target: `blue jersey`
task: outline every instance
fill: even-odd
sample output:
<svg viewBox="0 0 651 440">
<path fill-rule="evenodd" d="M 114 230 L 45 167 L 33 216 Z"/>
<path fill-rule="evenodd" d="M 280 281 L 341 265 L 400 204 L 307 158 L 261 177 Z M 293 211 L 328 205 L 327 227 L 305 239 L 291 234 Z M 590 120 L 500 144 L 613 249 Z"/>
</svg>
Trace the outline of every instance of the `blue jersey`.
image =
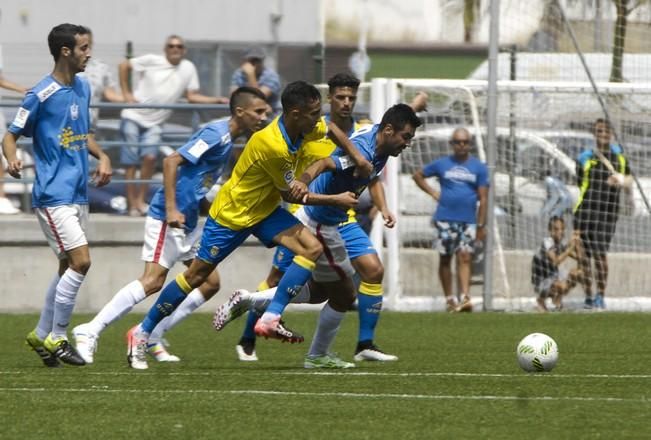
<svg viewBox="0 0 651 440">
<path fill-rule="evenodd" d="M 207 125 L 192 136 L 186 144 L 185 144 L 176 151 L 188 161 L 179 167 L 177 175 L 176 188 L 176 199 L 177 209 L 185 215 L 186 226 L 190 231 L 196 227 L 198 219 L 200 201 L 217 180 L 225 168 L 231 153 L 233 145 L 229 131 L 228 118 Z M 164 221 L 166 216 L 164 188 L 160 188 L 153 196 L 150 205 L 148 216 Z"/>
<path fill-rule="evenodd" d="M 424 167 L 422 171 L 425 177 L 437 177 L 440 184 L 440 199 L 434 217 L 434 221 L 450 221 L 468 223 L 476 223 L 476 215 L 478 196 L 478 188 L 483 187 L 488 187 L 488 169 L 481 161 L 474 157 L 469 157 L 465 162 L 457 162 L 453 156 L 447 156 L 434 161 Z"/>
<path fill-rule="evenodd" d="M 90 87 L 85 79 L 75 76 L 71 85 L 62 85 L 49 74 L 27 93 L 9 129 L 11 133 L 20 136 L 32 137 L 36 175 L 32 193 L 32 206 L 37 208 L 73 204 L 88 204 L 87 188 L 88 182 L 88 147 Z"/>
<path fill-rule="evenodd" d="M 388 157 L 381 157 L 376 155 L 376 139 L 379 125 L 365 127 L 355 132 L 351 138 L 352 143 L 373 166 L 373 171 L 368 178 L 353 177 L 355 165 L 351 159 L 347 156 L 341 148 L 337 148 L 331 157 L 335 162 L 336 170 L 322 173 L 310 184 L 310 191 L 315 193 L 331 195 L 349 191 L 353 192 L 359 196 L 371 181 L 379 175 L 386 164 Z M 329 225 L 337 225 L 348 220 L 347 209 L 335 206 L 306 206 L 305 209 L 309 217 L 322 224 Z"/>
</svg>

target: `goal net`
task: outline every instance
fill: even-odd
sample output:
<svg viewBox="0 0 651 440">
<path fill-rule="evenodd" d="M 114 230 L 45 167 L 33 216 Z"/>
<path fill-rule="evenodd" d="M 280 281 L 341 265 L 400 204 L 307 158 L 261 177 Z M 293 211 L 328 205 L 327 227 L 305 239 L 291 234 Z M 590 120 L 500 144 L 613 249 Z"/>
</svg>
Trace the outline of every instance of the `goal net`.
<svg viewBox="0 0 651 440">
<path fill-rule="evenodd" d="M 495 205 L 491 214 L 495 223 L 493 249 L 485 249 L 483 257 L 492 259 L 492 286 L 488 289 L 495 309 L 514 310 L 531 310 L 534 305 L 535 295 L 531 280 L 532 257 L 548 234 L 546 226 L 551 215 L 559 215 L 565 218 L 567 240 L 571 237 L 573 219 L 572 210 L 580 196 L 580 183 L 577 178 L 576 160 L 583 152 L 595 149 L 594 121 L 603 116 L 589 82 L 566 82 L 498 81 L 498 93 L 495 168 L 491 170 Z M 474 136 L 473 153 L 484 161 L 489 153 L 486 140 L 487 82 L 479 80 L 462 81 L 440 80 L 373 80 L 370 107 L 380 113 L 393 102 L 408 102 L 420 90 L 429 94 L 428 109 L 420 115 L 424 121 L 411 145 L 400 157 L 390 163 L 385 174 L 388 200 L 392 210 L 398 214 L 398 224 L 394 230 L 385 230 L 387 302 L 394 309 L 409 310 L 444 309 L 444 300 L 438 276 L 438 254 L 435 249 L 436 233 L 430 220 L 436 207 L 434 201 L 413 183 L 412 174 L 426 164 L 451 152 L 449 140 L 455 127 L 466 127 Z M 609 269 L 607 296 L 609 310 L 651 310 L 651 297 L 645 287 L 651 283 L 651 273 L 645 269 L 651 262 L 651 217 L 638 188 L 634 185 L 629 196 L 622 191 L 614 203 L 618 203 L 616 227 L 608 255 Z M 651 110 L 651 85 L 600 83 L 599 87 L 609 104 L 609 110 L 630 170 L 635 173 L 645 192 L 651 195 L 651 154 L 646 146 L 651 135 L 648 115 Z M 475 260 L 471 293 L 476 302 L 480 302 L 484 291 L 481 254 Z M 580 308 L 584 298 L 582 286 L 577 285 L 564 300 L 568 308 Z M 556 201 L 549 179 L 562 189 L 560 198 Z M 561 266 L 568 270 L 577 264 L 570 259 Z M 598 223 L 604 221 L 599 213 L 589 220 Z M 608 189 L 604 187 L 604 199 L 609 197 Z"/>
</svg>

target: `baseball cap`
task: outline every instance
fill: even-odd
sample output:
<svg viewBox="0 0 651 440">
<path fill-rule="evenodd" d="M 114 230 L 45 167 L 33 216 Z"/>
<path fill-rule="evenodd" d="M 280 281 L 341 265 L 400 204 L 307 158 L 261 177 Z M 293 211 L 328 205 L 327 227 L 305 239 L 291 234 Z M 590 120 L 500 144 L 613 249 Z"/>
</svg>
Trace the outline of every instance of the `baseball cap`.
<svg viewBox="0 0 651 440">
<path fill-rule="evenodd" d="M 265 54 L 264 50 L 258 47 L 253 47 L 248 49 L 245 53 L 243 58 L 248 60 L 249 59 L 258 59 L 262 60 L 265 58 Z"/>
</svg>

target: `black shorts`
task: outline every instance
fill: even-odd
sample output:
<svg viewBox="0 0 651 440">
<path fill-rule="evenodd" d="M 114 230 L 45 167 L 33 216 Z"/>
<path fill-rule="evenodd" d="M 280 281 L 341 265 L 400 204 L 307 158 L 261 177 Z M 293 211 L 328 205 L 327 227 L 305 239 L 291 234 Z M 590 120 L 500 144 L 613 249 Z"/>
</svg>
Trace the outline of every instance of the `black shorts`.
<svg viewBox="0 0 651 440">
<path fill-rule="evenodd" d="M 580 231 L 580 236 L 587 256 L 604 255 L 609 251 L 610 244 L 614 235 L 616 228 L 616 217 L 612 218 L 591 220 L 587 220 L 579 215 L 574 218 L 574 229 Z"/>
</svg>

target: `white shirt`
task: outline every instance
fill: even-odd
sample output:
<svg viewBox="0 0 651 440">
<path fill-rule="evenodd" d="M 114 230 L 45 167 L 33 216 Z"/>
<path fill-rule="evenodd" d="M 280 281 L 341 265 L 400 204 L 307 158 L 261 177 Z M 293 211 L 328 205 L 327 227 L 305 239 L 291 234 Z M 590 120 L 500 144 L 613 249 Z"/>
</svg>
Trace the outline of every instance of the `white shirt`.
<svg viewBox="0 0 651 440">
<path fill-rule="evenodd" d="M 130 59 L 129 62 L 134 72 L 134 97 L 139 103 L 148 104 L 171 104 L 177 101 L 187 90 L 199 90 L 199 81 L 196 68 L 191 61 L 184 59 L 177 65 L 170 64 L 164 55 L 149 54 Z M 123 109 L 120 117 L 132 120 L 147 128 L 163 123 L 171 115 L 171 110 L 159 109 Z"/>
</svg>

